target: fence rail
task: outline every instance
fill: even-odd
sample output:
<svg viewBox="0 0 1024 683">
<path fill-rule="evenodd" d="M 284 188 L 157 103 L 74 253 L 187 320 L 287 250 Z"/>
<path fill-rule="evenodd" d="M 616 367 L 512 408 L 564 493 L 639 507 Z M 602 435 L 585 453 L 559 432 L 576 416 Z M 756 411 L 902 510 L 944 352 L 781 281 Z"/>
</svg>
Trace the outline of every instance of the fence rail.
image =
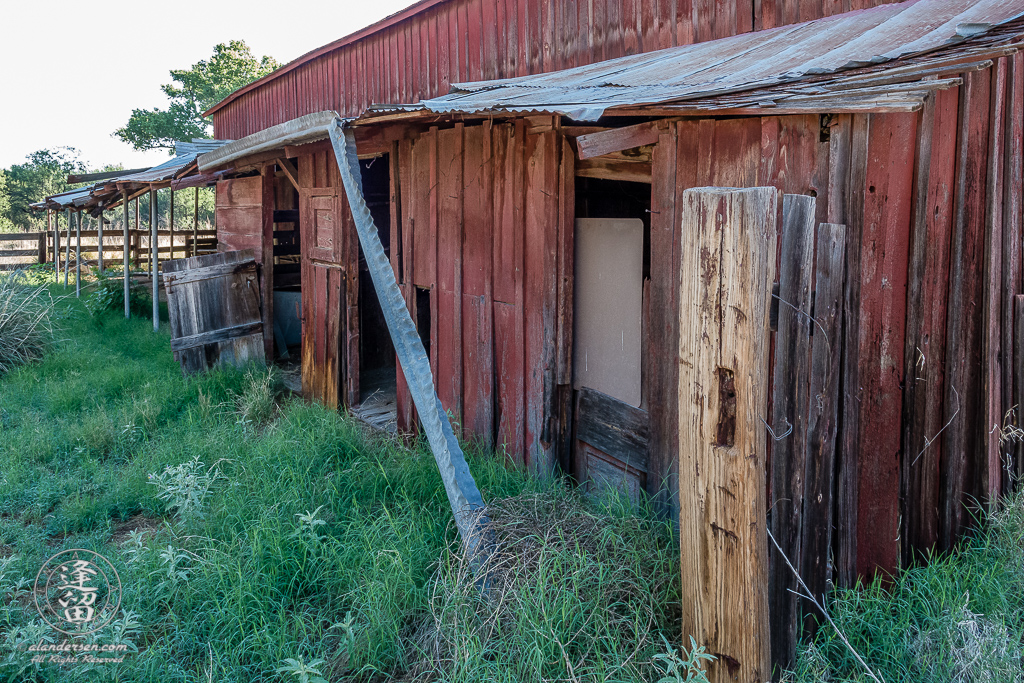
<svg viewBox="0 0 1024 683">
<path fill-rule="evenodd" d="M 55 248 L 53 232 L 43 232 L 0 234 L 0 271 L 15 269 L 39 263 L 70 262 L 70 267 L 74 267 L 78 238 L 77 231 L 64 230 L 57 233 L 58 243 Z M 157 254 L 160 261 L 176 258 L 187 257 L 217 252 L 217 233 L 213 230 L 204 230 L 196 232 L 180 230 L 158 230 L 157 235 Z M 147 230 L 129 230 L 127 248 L 124 242 L 123 231 L 113 229 L 104 232 L 102 242 L 104 265 L 117 265 L 123 263 L 125 248 L 134 267 L 149 269 L 151 258 L 151 245 L 152 233 Z M 97 230 L 81 230 L 81 260 L 83 265 L 97 265 L 99 258 L 99 234 Z"/>
</svg>

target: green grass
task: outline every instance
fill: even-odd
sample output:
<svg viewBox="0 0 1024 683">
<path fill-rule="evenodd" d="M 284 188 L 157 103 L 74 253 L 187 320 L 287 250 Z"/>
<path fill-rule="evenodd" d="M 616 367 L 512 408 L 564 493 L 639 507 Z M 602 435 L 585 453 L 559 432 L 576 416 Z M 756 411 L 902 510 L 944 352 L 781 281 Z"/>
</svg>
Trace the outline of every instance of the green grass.
<svg viewBox="0 0 1024 683">
<path fill-rule="evenodd" d="M 952 555 L 934 558 L 927 565 L 911 567 L 897 575 L 888 587 L 877 582 L 861 590 L 842 590 L 834 592 L 829 609 L 839 628 L 874 671 L 889 683 L 927 681 L 961 683 L 980 681 L 995 683 L 1018 683 L 1024 680 L 1024 527 L 1024 494 L 1005 501 L 1003 509 L 994 515 Z M 802 646 L 794 678 L 800 681 L 868 681 L 872 680 L 829 626 L 823 625 L 816 639 Z"/>
<path fill-rule="evenodd" d="M 432 680 L 455 681 L 640 681 L 657 679 L 656 656 L 667 652 L 661 634 L 678 644 L 679 546 L 671 527 L 614 500 L 587 501 L 555 482 L 540 482 L 506 466 L 492 454 L 469 452 L 470 465 L 486 499 L 496 502 L 495 517 L 505 548 L 543 548 L 520 563 L 515 552 L 503 555 L 502 604 L 481 601 L 471 582 L 462 581 L 456 531 L 433 459 L 424 447 L 369 435 L 345 416 L 291 397 L 274 402 L 273 377 L 258 369 L 222 370 L 184 379 L 170 352 L 167 332 L 155 334 L 147 318 L 125 321 L 117 312 L 94 318 L 79 300 L 64 301 L 63 340 L 42 360 L 0 377 L 0 664 L 0 676 L 21 681 L 298 681 L 300 672 L 334 681 Z M 17 648 L 57 634 L 44 629 L 27 599 L 31 581 L 47 556 L 75 547 L 95 550 L 111 560 L 123 580 L 123 614 L 98 637 L 139 647 L 119 665 L 34 665 Z M 525 501 L 542 510 L 529 527 L 514 523 Z"/>
</svg>

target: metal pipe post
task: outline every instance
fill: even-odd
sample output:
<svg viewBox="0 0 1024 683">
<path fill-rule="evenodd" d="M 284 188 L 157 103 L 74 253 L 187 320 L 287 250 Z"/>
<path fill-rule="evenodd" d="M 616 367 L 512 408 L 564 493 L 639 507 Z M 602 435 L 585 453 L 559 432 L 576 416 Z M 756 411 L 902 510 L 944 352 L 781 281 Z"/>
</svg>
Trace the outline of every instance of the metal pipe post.
<svg viewBox="0 0 1024 683">
<path fill-rule="evenodd" d="M 65 217 L 66 229 L 68 237 L 65 256 L 64 267 L 64 285 L 67 289 L 69 282 L 70 254 L 70 247 L 71 241 L 70 237 L 71 233 L 71 213 L 70 208 L 66 208 L 65 213 Z"/>
<path fill-rule="evenodd" d="M 197 251 L 198 233 L 199 217 L 198 213 L 199 209 L 199 188 L 197 185 L 194 189 L 194 221 L 193 225 L 192 256 L 197 256 Z"/>
<path fill-rule="evenodd" d="M 159 279 L 158 248 L 157 240 L 158 234 L 157 192 L 151 185 L 150 190 L 150 201 L 151 255 L 150 264 L 151 268 L 152 280 L 153 315 L 153 325 L 154 331 L 159 331 Z"/>
<path fill-rule="evenodd" d="M 75 252 L 76 258 L 76 297 L 80 297 L 81 291 L 81 223 L 82 219 L 81 214 L 81 210 L 77 211 L 76 230 L 76 248 Z"/>
<path fill-rule="evenodd" d="M 123 264 L 124 286 L 124 310 L 126 318 L 130 318 L 129 291 L 130 287 L 130 263 L 129 248 L 130 244 L 129 223 L 129 191 L 125 188 L 123 196 L 123 216 L 124 220 L 123 231 Z"/>
<path fill-rule="evenodd" d="M 103 229 L 104 219 L 102 210 L 101 208 L 98 218 L 98 252 L 97 256 L 98 260 L 98 269 L 101 274 L 104 269 L 103 244 Z"/>
</svg>

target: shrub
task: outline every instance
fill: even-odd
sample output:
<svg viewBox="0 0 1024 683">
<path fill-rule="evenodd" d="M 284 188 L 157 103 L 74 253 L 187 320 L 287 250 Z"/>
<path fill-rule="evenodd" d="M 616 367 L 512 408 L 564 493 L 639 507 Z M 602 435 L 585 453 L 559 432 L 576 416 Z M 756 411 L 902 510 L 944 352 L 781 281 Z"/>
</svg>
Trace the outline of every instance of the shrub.
<svg viewBox="0 0 1024 683">
<path fill-rule="evenodd" d="M 109 311 L 123 311 L 124 305 L 124 294 L 123 277 L 116 271 L 106 270 L 100 271 L 94 268 L 92 272 L 95 282 L 91 285 L 92 291 L 83 301 L 87 311 L 98 324 L 102 321 L 102 315 Z M 132 281 L 129 286 L 129 304 L 131 314 L 135 316 L 145 316 L 151 314 L 152 308 L 152 296 L 145 287 L 136 282 Z"/>
<path fill-rule="evenodd" d="M 19 365 L 41 359 L 54 342 L 56 333 L 53 307 L 54 301 L 47 287 L 27 285 L 19 276 L 0 277 L 0 376 Z"/>
</svg>

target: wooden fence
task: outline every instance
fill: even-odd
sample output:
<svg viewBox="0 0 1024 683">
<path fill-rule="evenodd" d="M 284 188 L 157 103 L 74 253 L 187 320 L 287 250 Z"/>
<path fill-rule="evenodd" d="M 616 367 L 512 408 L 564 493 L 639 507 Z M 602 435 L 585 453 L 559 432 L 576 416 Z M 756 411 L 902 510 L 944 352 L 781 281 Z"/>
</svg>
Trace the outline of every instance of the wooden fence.
<svg viewBox="0 0 1024 683">
<path fill-rule="evenodd" d="M 47 262 L 48 244 L 46 233 L 12 233 L 10 234 L 0 234 L 0 271 L 11 270 L 31 264 Z"/>
<path fill-rule="evenodd" d="M 0 234 L 0 270 L 9 270 L 39 263 L 51 263 L 56 261 L 53 232 Z M 158 234 L 158 261 L 215 253 L 217 250 L 216 231 L 185 232 L 161 230 Z M 151 233 L 146 230 L 130 230 L 128 248 L 132 268 L 149 270 L 151 257 Z M 110 230 L 103 233 L 103 255 L 105 267 L 117 267 L 123 263 L 124 240 L 122 231 Z M 99 236 L 97 230 L 82 230 L 81 257 L 83 266 L 98 266 L 99 252 Z M 77 233 L 72 230 L 59 232 L 59 259 L 62 264 L 69 260 L 74 268 L 77 242 Z"/>
</svg>

